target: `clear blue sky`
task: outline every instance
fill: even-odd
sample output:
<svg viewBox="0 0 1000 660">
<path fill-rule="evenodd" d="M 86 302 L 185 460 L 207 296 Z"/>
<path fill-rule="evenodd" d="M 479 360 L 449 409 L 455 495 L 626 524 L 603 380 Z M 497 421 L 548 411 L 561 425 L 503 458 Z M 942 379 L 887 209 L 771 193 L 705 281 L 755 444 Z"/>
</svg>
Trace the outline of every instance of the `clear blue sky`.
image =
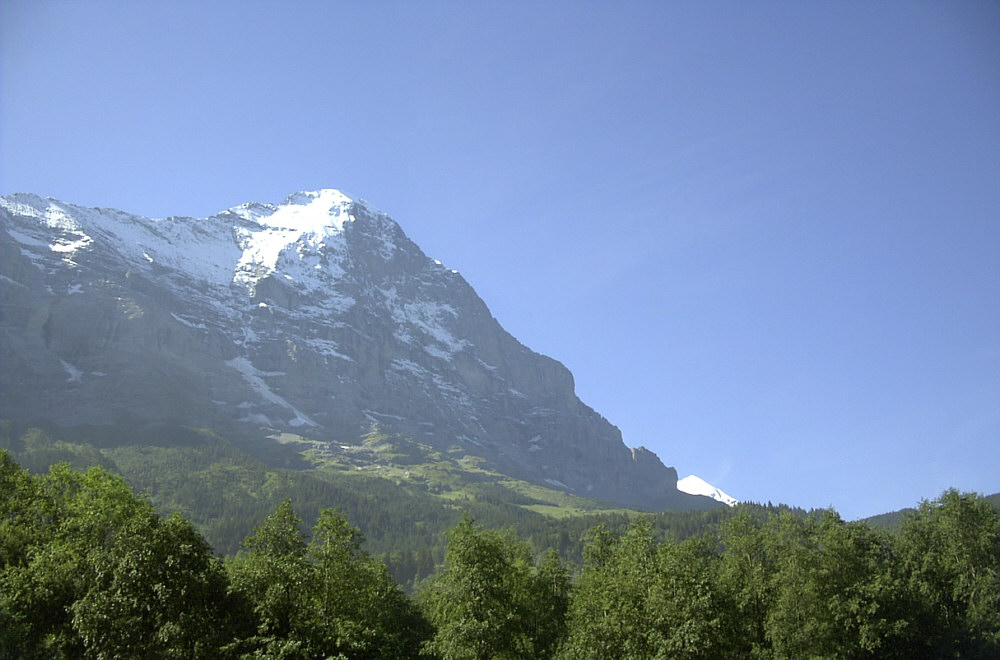
<svg viewBox="0 0 1000 660">
<path fill-rule="evenodd" d="M 627 444 L 649 446 L 684 476 L 693 472 L 739 498 L 837 509 L 848 519 L 911 505 L 946 488 L 1000 492 L 1000 4 L 993 2 L 276 2 L 69 2 L 3 0 L 0 11 L 0 187 L 155 216 L 205 216 L 249 200 L 278 202 L 293 191 L 333 186 L 389 212 L 428 254 L 461 271 L 505 327 L 526 344 L 571 368 L 581 398 L 622 429 Z"/>
</svg>

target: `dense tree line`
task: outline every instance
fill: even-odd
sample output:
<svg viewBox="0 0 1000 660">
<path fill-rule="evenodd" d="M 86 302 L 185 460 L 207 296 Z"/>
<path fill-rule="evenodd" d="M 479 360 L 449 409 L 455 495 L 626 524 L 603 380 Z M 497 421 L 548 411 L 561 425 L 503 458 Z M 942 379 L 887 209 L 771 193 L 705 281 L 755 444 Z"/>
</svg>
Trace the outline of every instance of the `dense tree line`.
<svg viewBox="0 0 1000 660">
<path fill-rule="evenodd" d="M 308 535 L 290 500 L 282 500 L 244 540 L 238 553 L 223 559 L 215 556 L 201 534 L 181 515 L 160 516 L 148 499 L 135 495 L 121 478 L 98 466 L 81 473 L 62 463 L 34 476 L 0 451 L 0 658 L 440 658 L 444 660 L 499 658 L 993 658 L 1000 657 L 1000 516 L 981 497 L 950 491 L 910 512 L 896 532 L 843 521 L 832 510 L 809 516 L 744 506 L 710 532 L 677 539 L 649 516 L 618 527 L 599 525 L 587 532 L 579 568 L 567 563 L 553 550 L 542 554 L 514 531 L 487 529 L 466 515 L 447 533 L 444 560 L 410 597 L 397 585 L 383 562 L 363 550 L 361 533 L 337 510 L 321 509 Z"/>
<path fill-rule="evenodd" d="M 146 499 L 134 495 L 121 478 L 99 467 L 78 473 L 65 464 L 55 465 L 47 475 L 34 476 L 15 464 L 5 452 L 0 452 L 0 658 L 409 658 L 418 656 L 421 643 L 430 637 L 430 629 L 412 600 L 394 583 L 385 566 L 362 551 L 360 534 L 338 511 L 322 510 L 309 539 L 289 500 L 283 501 L 244 542 L 240 553 L 224 561 L 217 558 L 193 526 L 177 514 L 163 519 Z"/>
</svg>

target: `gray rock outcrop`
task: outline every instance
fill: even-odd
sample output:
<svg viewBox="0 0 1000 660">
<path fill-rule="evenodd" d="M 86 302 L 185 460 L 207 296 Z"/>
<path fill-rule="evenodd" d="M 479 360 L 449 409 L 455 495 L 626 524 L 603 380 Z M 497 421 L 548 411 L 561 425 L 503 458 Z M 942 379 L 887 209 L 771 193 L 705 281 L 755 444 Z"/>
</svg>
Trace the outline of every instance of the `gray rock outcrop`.
<svg viewBox="0 0 1000 660">
<path fill-rule="evenodd" d="M 676 491 L 677 474 L 648 450 L 627 448 L 618 429 L 576 397 L 572 374 L 559 362 L 531 351 L 504 330 L 466 281 L 456 272 L 427 257 L 387 215 L 332 190 L 295 194 L 281 205 L 245 204 L 206 219 L 174 218 L 155 220 L 106 209 L 90 209 L 21 193 L 3 198 L 0 228 L 0 418 L 44 419 L 65 425 L 116 423 L 124 419 L 209 426 L 237 435 L 263 438 L 277 431 L 293 432 L 320 443 L 355 444 L 373 428 L 447 453 L 474 455 L 499 472 L 582 495 L 648 508 L 701 508 L 708 500 Z"/>
</svg>

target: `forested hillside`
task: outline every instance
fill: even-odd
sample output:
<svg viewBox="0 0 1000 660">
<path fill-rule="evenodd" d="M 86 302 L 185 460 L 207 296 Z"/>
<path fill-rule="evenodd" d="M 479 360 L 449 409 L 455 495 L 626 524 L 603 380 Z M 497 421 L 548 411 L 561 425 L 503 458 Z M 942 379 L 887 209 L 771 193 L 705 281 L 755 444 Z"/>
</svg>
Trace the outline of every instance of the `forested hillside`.
<svg viewBox="0 0 1000 660">
<path fill-rule="evenodd" d="M 910 512 L 895 533 L 841 520 L 833 510 L 808 516 L 741 506 L 717 530 L 678 541 L 662 533 L 651 518 L 639 517 L 619 533 L 599 524 L 588 532 L 578 572 L 552 551 L 539 556 L 516 532 L 488 529 L 465 515 L 448 531 L 445 559 L 411 598 L 393 581 L 385 565 L 362 548 L 362 536 L 341 511 L 323 509 L 308 535 L 291 500 L 283 500 L 245 537 L 236 556 L 219 559 L 193 525 L 180 515 L 160 516 L 147 498 L 135 495 L 121 478 L 98 466 L 81 473 L 62 463 L 41 476 L 32 474 L 0 451 L 0 658 L 157 657 L 198 658 L 623 658 L 995 658 L 1000 652 L 1000 517 L 982 497 L 950 491 Z"/>
<path fill-rule="evenodd" d="M 315 523 L 321 509 L 336 506 L 365 533 L 365 550 L 388 564 L 394 578 L 409 591 L 445 558 L 444 532 L 456 524 L 465 512 L 488 528 L 511 527 L 538 552 L 554 547 L 562 558 L 580 564 L 585 531 L 599 523 L 615 531 L 623 530 L 635 512 L 482 472 L 474 480 L 444 461 L 405 467 L 413 473 L 422 469 L 421 480 L 381 476 L 382 472 L 327 467 L 315 468 L 302 462 L 301 456 L 273 442 L 251 451 L 208 430 L 174 426 L 131 428 L 126 426 L 68 429 L 52 425 L 36 426 L 0 421 L 0 447 L 32 473 L 46 473 L 50 466 L 63 460 L 79 470 L 98 465 L 121 475 L 136 492 L 146 495 L 163 516 L 177 511 L 194 524 L 219 555 L 235 555 L 243 539 L 286 498 L 292 499 L 308 527 Z M 729 509 L 720 505 L 706 511 L 655 513 L 655 524 L 677 541 L 701 532 L 731 514 Z"/>
</svg>

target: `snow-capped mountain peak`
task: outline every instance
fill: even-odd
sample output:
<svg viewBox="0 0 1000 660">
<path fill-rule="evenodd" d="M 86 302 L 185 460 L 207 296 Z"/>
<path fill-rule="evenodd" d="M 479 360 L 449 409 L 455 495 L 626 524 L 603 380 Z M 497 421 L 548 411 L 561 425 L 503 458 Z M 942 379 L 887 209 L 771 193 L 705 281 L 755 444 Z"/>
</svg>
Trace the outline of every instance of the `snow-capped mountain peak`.
<svg viewBox="0 0 1000 660">
<path fill-rule="evenodd" d="M 231 212 L 247 220 L 268 228 L 317 234 L 327 233 L 331 230 L 342 231 L 344 222 L 351 220 L 350 210 L 355 201 L 337 189 L 322 189 L 315 191 L 301 191 L 288 196 L 278 207 L 270 204 L 249 203 L 230 209 Z"/>
<path fill-rule="evenodd" d="M 206 218 L 148 218 L 109 208 L 89 208 L 28 194 L 0 197 L 0 336 L 0 363 L 18 367 L 0 370 L 0 400 L 24 419 L 49 419 L 59 424 L 110 424 L 124 415 L 149 423 L 179 419 L 265 444 L 277 433 L 294 433 L 312 443 L 326 459 L 335 460 L 345 445 L 361 449 L 373 426 L 402 444 L 461 458 L 469 454 L 500 472 L 589 496 L 646 508 L 713 506 L 712 502 L 676 491 L 676 473 L 651 452 L 628 449 L 617 429 L 576 397 L 572 376 L 564 366 L 525 347 L 502 328 L 463 277 L 424 254 L 390 216 L 333 188 L 292 194 L 280 204 L 247 203 Z"/>
<path fill-rule="evenodd" d="M 677 489 L 688 494 L 708 496 L 718 501 L 726 504 L 732 506 L 739 503 L 740 501 L 695 475 L 690 475 L 677 481 Z"/>
</svg>

